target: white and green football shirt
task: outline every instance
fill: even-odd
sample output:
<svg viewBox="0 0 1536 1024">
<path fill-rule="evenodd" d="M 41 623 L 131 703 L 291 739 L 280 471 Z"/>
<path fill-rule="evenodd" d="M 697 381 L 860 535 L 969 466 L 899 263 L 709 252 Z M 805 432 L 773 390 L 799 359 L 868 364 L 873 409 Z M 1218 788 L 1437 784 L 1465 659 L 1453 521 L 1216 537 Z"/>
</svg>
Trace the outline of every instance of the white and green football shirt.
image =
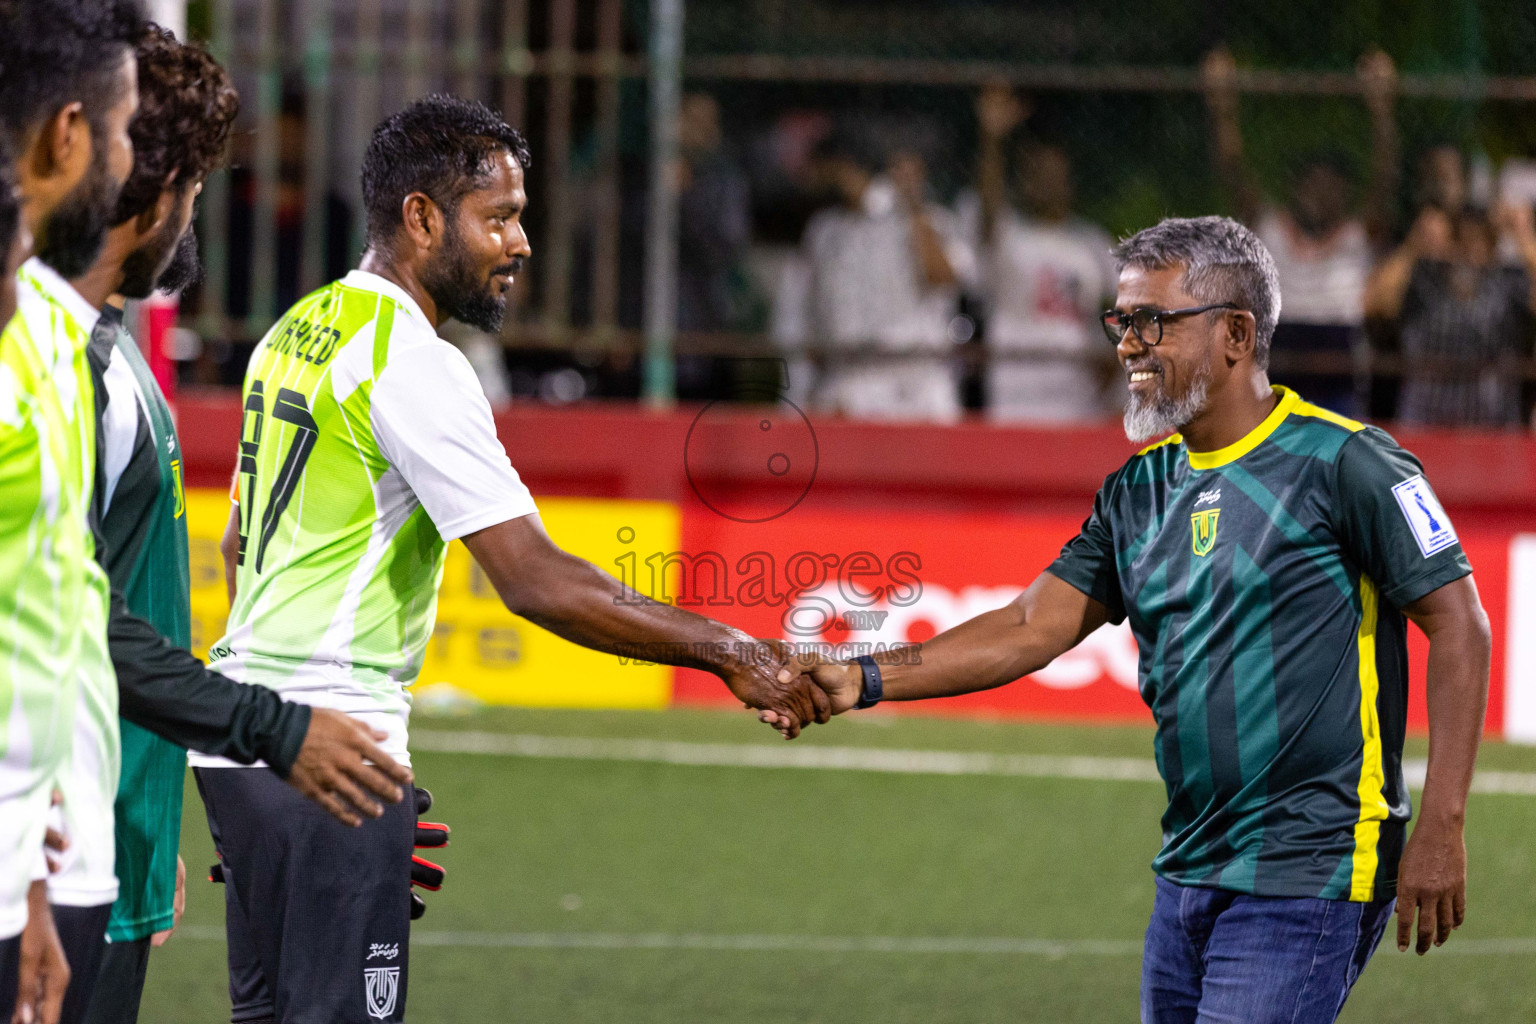
<svg viewBox="0 0 1536 1024">
<path fill-rule="evenodd" d="M 442 339 L 406 291 L 377 275 L 356 271 L 297 302 L 252 353 L 244 384 L 244 413 L 235 487 L 240 537 L 235 599 L 226 635 L 210 649 L 210 665 L 235 680 L 273 687 L 288 699 L 347 712 L 388 733 L 383 749 L 406 765 L 409 695 L 431 634 L 447 541 L 538 511 L 495 434 L 490 406 L 466 357 Z M 195 766 L 236 767 L 234 762 L 192 753 Z"/>
<path fill-rule="evenodd" d="M 93 402 L 84 345 L 90 335 L 67 297 L 77 293 L 35 259 L 24 266 L 17 280 L 18 312 L 0 335 L 0 707 L 0 813 L 7 827 L 0 831 L 0 939 L 19 933 L 26 920 L 26 890 L 31 880 L 43 877 L 42 841 L 52 788 L 57 785 L 74 795 L 79 821 L 77 864 L 88 862 L 97 881 L 112 877 L 110 796 L 104 821 L 90 821 L 91 785 L 82 790 L 68 761 L 82 734 L 100 786 L 116 785 L 116 689 L 106 652 L 106 581 L 96 562 L 86 519 L 93 464 L 94 417 L 85 403 Z M 94 855 L 104 826 L 106 860 Z M 104 671 L 82 673 L 82 645 L 86 662 Z"/>
<path fill-rule="evenodd" d="M 83 570 L 86 593 L 77 622 L 79 649 L 76 667 L 77 690 L 72 744 L 67 764 L 57 783 L 62 796 L 62 819 L 69 842 L 58 870 L 48 876 L 49 901 L 55 905 L 90 907 L 114 902 L 119 888 L 115 872 L 114 805 L 121 763 L 117 681 L 108 650 L 109 579 L 95 556 L 94 542 L 89 531 L 88 514 L 95 475 L 95 391 L 86 351 L 100 312 L 48 265 L 33 257 L 22 268 L 19 284 L 47 300 L 50 330 L 61 364 L 54 377 L 70 427 L 70 463 L 81 474 L 77 488 L 83 503 L 81 517 L 88 554 Z M 68 372 L 61 369 L 65 353 L 69 360 Z"/>
</svg>

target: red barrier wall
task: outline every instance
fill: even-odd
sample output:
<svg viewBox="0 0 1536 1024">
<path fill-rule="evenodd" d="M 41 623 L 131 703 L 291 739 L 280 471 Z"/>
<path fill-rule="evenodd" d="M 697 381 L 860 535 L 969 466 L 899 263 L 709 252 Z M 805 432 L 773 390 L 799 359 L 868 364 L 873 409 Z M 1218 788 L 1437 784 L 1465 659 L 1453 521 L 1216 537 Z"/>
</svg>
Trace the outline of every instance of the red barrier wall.
<svg viewBox="0 0 1536 1024">
<path fill-rule="evenodd" d="M 915 640 L 1009 599 L 1041 570 L 1075 531 L 1102 479 L 1133 452 L 1116 423 L 1055 429 L 1000 428 L 973 422 L 950 428 L 805 419 L 790 409 L 715 405 L 655 414 L 628 404 L 592 404 L 573 408 L 516 405 L 497 413 L 498 430 L 512 460 L 535 494 L 649 499 L 675 502 L 683 511 L 682 545 L 698 578 L 679 596 L 758 635 L 806 637 L 785 628 L 786 603 L 774 603 L 775 591 L 742 592 L 775 580 L 780 592 L 811 587 L 811 604 L 825 598 L 836 622 L 817 637 L 881 642 Z M 1443 503 L 1456 520 L 1496 633 L 1489 724 L 1497 732 L 1503 723 L 1509 548 L 1514 534 L 1536 530 L 1536 440 L 1522 434 L 1401 431 L 1397 439 L 1420 457 Z M 1135 690 L 1135 649 L 1127 634 L 1106 632 L 1044 674 L 998 691 L 927 705 L 925 709 L 1140 720 L 1147 714 Z M 239 438 L 239 401 L 225 393 L 183 392 L 178 403 L 189 484 L 220 487 L 229 479 Z M 679 671 L 675 696 L 681 700 L 719 700 L 724 692 L 711 677 Z M 1411 630 L 1415 672 L 1412 722 L 1423 725 L 1423 639 Z M 888 613 L 878 629 L 850 629 L 848 611 Z M 888 598 L 902 595 L 903 576 L 921 580 L 921 597 L 905 606 Z M 772 563 L 772 581 L 757 567 L 738 568 L 755 551 Z M 866 601 L 878 586 L 882 599 Z M 640 552 L 661 559 L 672 553 Z"/>
<path fill-rule="evenodd" d="M 1081 513 L 1101 481 L 1133 451 L 1116 423 L 1070 428 L 1000 428 L 977 422 L 946 428 L 907 424 L 887 425 L 816 419 L 811 424 L 776 412 L 775 425 L 815 435 L 815 482 L 804 503 L 812 507 Z M 498 429 L 514 464 L 536 493 L 692 501 L 684 450 L 698 454 L 691 469 L 717 489 L 743 501 L 778 502 L 800 490 L 799 467 L 776 477 L 761 458 L 762 411 L 718 405 L 656 414 L 626 403 L 573 406 L 512 405 L 497 414 Z M 1402 431 L 1393 434 L 1420 457 L 1443 503 L 1463 527 L 1536 528 L 1536 439 L 1521 433 Z M 239 438 L 239 401 L 229 393 L 192 390 L 182 392 L 177 403 L 190 484 L 217 487 L 231 473 Z"/>
</svg>

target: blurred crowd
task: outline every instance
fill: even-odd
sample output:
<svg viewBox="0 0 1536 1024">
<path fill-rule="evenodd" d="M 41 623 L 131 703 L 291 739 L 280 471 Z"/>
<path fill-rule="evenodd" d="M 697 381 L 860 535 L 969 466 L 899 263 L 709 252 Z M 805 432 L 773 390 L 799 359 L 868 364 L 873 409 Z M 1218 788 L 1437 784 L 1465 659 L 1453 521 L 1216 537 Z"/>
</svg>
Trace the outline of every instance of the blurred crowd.
<svg viewBox="0 0 1536 1024">
<path fill-rule="evenodd" d="M 974 124 L 950 132 L 890 110 L 838 114 L 801 108 L 784 111 L 769 128 L 725 124 L 725 99 L 700 90 L 684 95 L 679 130 L 680 241 L 677 386 L 683 400 L 761 397 L 765 387 L 826 414 L 951 422 L 972 411 L 1003 422 L 1096 420 L 1116 415 L 1124 389 L 1099 317 L 1116 290 L 1111 233 L 1079 212 L 1072 156 L 1033 99 L 996 83 L 973 96 Z M 1396 70 L 1384 52 L 1366 54 L 1356 71 L 1370 126 L 1367 147 L 1341 138 L 1341 149 L 1369 150 L 1365 175 L 1337 152 L 1288 153 L 1284 176 L 1258 173 L 1245 152 L 1237 66 L 1228 52 L 1217 49 L 1202 64 L 1208 133 L 1205 151 L 1190 153 L 1191 175 L 1215 176 L 1222 208 L 1251 226 L 1275 255 L 1284 303 L 1274 345 L 1273 378 L 1338 413 L 1427 425 L 1524 426 L 1536 396 L 1528 379 L 1536 308 L 1536 160 L 1507 159 L 1496 176 L 1451 144 L 1402 153 L 1394 113 Z M 553 401 L 639 394 L 639 359 L 511 349 L 467 331 L 461 339 L 494 401 L 528 396 Z M 280 305 L 296 299 L 303 216 L 303 105 L 285 101 L 282 107 L 276 286 Z M 619 328 L 642 326 L 648 177 L 643 159 L 626 157 L 621 177 L 617 314 Z M 578 142 L 572 323 L 579 329 L 593 318 L 586 306 L 602 197 Z M 228 310 L 239 317 L 250 309 L 253 179 L 237 169 L 233 179 Z M 345 201 L 326 195 L 325 273 L 346 265 L 352 227 Z M 195 374 L 206 382 L 238 383 L 248 346 L 211 346 Z M 526 322 L 541 317 L 534 294 L 517 302 Z M 1109 138 L 1103 158 L 1136 160 Z M 937 155 L 951 174 L 939 183 L 929 171 Z M 532 278 L 543 272 L 536 227 Z M 1286 182 L 1270 195 L 1260 181 Z"/>
<path fill-rule="evenodd" d="M 856 417 L 955 421 L 970 407 L 997 421 L 1067 422 L 1115 415 L 1124 389 L 1098 315 L 1113 302 L 1116 279 L 1109 232 L 1078 213 L 1071 156 L 1062 145 L 1032 130 L 1033 101 L 1001 84 L 982 89 L 974 101 L 978 143 L 972 178 L 945 204 L 929 184 L 922 142 L 861 131 L 858 122 L 810 122 L 801 175 L 822 204 L 808 219 L 797 244 L 758 275 L 772 296 L 767 331 L 789 359 L 789 395 L 820 410 Z M 1267 195 L 1245 158 L 1236 65 L 1219 49 L 1203 63 L 1210 159 L 1229 210 L 1256 230 L 1276 258 L 1284 296 L 1272 376 L 1337 412 L 1425 425 L 1522 426 L 1533 402 L 1525 377 L 1536 323 L 1536 163 L 1510 159 L 1496 180 L 1475 182 L 1466 154 L 1443 144 L 1412 155 L 1406 183 L 1393 113 L 1395 69 L 1384 52 L 1368 53 L 1357 69 L 1371 125 L 1369 180 L 1356 181 L 1343 157 L 1327 152 L 1295 154 L 1283 195 Z M 682 330 L 729 331 L 739 327 L 742 268 L 752 260 L 747 175 L 724 145 L 716 101 L 701 92 L 687 98 L 684 121 Z M 719 372 L 693 375 L 719 387 Z"/>
</svg>

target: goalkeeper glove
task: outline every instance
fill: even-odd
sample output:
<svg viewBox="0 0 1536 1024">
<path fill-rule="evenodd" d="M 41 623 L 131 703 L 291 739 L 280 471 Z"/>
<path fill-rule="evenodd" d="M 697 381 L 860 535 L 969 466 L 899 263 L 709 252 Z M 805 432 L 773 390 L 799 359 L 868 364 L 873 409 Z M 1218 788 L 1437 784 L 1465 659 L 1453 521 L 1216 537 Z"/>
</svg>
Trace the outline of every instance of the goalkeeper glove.
<svg viewBox="0 0 1536 1024">
<path fill-rule="evenodd" d="M 414 890 L 416 886 L 433 892 L 439 890 L 445 877 L 445 868 L 419 856 L 412 855 L 411 884 L 413 889 L 410 893 L 411 908 L 410 916 L 413 921 L 425 914 L 426 904 Z M 430 792 L 424 788 L 414 787 L 417 818 L 414 846 L 418 849 L 445 847 L 449 841 L 450 828 L 444 824 L 420 821 L 420 816 L 430 809 L 433 801 Z"/>
<path fill-rule="evenodd" d="M 416 849 L 447 847 L 451 830 L 446 824 L 419 821 L 419 816 L 429 810 L 433 803 L 430 791 L 415 786 L 414 791 L 417 817 L 414 844 Z M 442 866 L 413 854 L 411 868 L 411 886 L 433 891 L 440 890 L 446 873 Z M 410 895 L 410 920 L 418 919 L 425 913 L 426 903 L 412 890 Z M 222 884 L 226 881 L 224 869 L 220 861 L 209 867 L 209 881 Z"/>
</svg>

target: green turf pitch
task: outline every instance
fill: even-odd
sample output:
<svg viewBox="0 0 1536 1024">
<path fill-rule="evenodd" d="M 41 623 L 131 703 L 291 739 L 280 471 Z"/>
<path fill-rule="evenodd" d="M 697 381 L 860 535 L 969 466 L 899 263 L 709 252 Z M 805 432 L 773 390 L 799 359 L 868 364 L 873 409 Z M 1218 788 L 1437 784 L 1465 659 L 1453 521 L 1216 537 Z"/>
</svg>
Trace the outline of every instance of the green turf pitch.
<svg viewBox="0 0 1536 1024">
<path fill-rule="evenodd" d="M 1095 1022 L 1136 1020 L 1140 938 L 1150 906 L 1162 789 L 1156 782 L 1001 775 L 895 774 L 856 770 L 767 768 L 434 752 L 416 754 L 417 777 L 437 795 L 436 812 L 454 828 L 447 883 L 414 933 L 407 1019 L 413 1022 L 626 1022 Z M 1422 959 L 1383 946 L 1351 998 L 1344 1021 L 1504 1022 L 1536 1018 L 1536 796 L 1473 796 L 1467 829 L 1471 873 L 1468 923 L 1447 946 Z M 893 716 L 850 717 L 809 732 L 796 745 L 1150 759 L 1150 734 L 1143 729 L 1057 727 Z M 206 1024 L 227 1019 L 220 891 L 200 878 L 212 855 L 200 803 L 189 783 L 183 845 L 192 878 L 185 932 L 152 955 L 142 1020 L 158 1024 Z M 671 741 L 728 761 L 743 744 L 785 745 L 744 714 L 700 712 L 624 713 L 497 709 L 459 720 L 416 718 L 412 728 L 453 747 L 451 732 Z M 1511 773 L 1536 772 L 1536 751 L 1493 745 L 1485 750 L 1483 766 Z"/>
</svg>

